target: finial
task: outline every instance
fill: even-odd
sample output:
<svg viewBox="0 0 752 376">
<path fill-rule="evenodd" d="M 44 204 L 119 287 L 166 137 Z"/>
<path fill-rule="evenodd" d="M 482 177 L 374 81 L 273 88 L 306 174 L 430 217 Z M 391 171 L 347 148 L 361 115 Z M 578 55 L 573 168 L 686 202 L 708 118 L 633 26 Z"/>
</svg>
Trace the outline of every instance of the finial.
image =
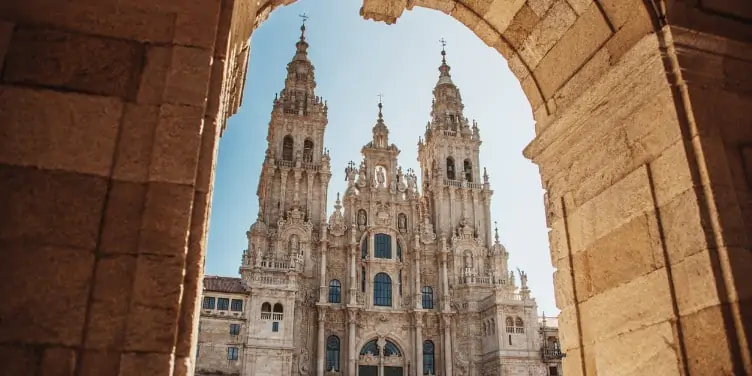
<svg viewBox="0 0 752 376">
<path fill-rule="evenodd" d="M 305 12 L 302 14 L 298 16 L 302 19 L 301 30 L 301 37 L 302 39 L 306 28 L 305 25 L 306 22 L 309 18 Z"/>
<path fill-rule="evenodd" d="M 442 63 L 446 63 L 446 62 L 445 58 L 446 54 L 445 48 L 447 43 L 446 42 L 444 38 L 442 37 L 440 40 L 441 46 L 442 44 L 442 49 L 441 53 L 442 57 Z"/>
<path fill-rule="evenodd" d="M 382 106 L 383 94 L 379 93 L 381 94 L 376 95 L 379 97 L 379 101 L 378 105 L 379 111 L 378 116 L 379 120 L 381 120 L 383 119 L 382 110 L 383 104 Z"/>
<path fill-rule="evenodd" d="M 496 243 L 499 243 L 498 225 L 497 221 L 494 221 L 495 231 L 495 237 Z"/>
</svg>

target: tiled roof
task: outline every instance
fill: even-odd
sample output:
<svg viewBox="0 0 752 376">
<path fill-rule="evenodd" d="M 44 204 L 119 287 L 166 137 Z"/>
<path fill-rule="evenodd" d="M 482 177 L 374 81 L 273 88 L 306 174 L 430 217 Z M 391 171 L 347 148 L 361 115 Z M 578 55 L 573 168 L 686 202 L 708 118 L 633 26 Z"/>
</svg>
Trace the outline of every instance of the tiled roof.
<svg viewBox="0 0 752 376">
<path fill-rule="evenodd" d="M 228 277 L 216 276 L 208 276 L 207 274 L 204 278 L 203 286 L 204 284 L 204 290 L 208 291 L 230 293 L 239 293 L 243 294 L 248 293 L 243 286 L 241 278 Z"/>
</svg>

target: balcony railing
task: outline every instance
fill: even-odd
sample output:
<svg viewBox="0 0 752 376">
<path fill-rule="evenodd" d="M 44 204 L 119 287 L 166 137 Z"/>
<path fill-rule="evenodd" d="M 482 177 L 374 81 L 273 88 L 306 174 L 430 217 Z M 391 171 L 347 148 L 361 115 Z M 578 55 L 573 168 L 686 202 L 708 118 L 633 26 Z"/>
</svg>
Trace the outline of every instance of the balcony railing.
<svg viewBox="0 0 752 376">
<path fill-rule="evenodd" d="M 541 351 L 543 360 L 558 360 L 563 358 L 563 354 L 560 349 L 554 348 L 543 348 Z"/>
</svg>

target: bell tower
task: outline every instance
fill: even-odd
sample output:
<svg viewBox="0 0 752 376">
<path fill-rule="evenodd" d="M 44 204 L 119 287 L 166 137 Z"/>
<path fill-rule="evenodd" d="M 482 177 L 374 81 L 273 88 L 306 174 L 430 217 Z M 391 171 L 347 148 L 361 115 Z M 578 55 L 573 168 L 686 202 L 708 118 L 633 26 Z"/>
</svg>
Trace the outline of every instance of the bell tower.
<svg viewBox="0 0 752 376">
<path fill-rule="evenodd" d="M 327 115 L 328 107 L 325 101 L 315 94 L 316 85 L 313 66 L 308 57 L 307 52 L 309 45 L 305 38 L 305 23 L 302 24 L 300 38 L 296 45 L 295 55 L 288 64 L 284 88 L 274 97 L 272 113 L 267 136 L 268 145 L 257 193 L 259 200 L 260 219 L 269 224 L 275 223 L 291 209 L 299 209 L 314 225 L 319 225 L 325 221 L 326 191 L 330 174 L 330 159 L 327 151 L 323 146 L 325 129 L 328 122 Z"/>
<path fill-rule="evenodd" d="M 438 234 L 449 236 L 462 229 L 471 232 L 473 236 L 483 239 L 484 244 L 488 247 L 492 246 L 490 219 L 490 200 L 493 192 L 490 188 L 487 174 L 480 174 L 479 152 L 481 141 L 478 125 L 475 121 L 469 122 L 463 113 L 464 109 L 459 88 L 453 83 L 446 57 L 445 43 L 442 38 L 442 62 L 438 69 L 440 73 L 439 78 L 433 90 L 433 98 L 431 110 L 431 120 L 427 123 L 424 137 L 419 140 L 418 149 L 424 197 L 423 202 Z"/>
</svg>

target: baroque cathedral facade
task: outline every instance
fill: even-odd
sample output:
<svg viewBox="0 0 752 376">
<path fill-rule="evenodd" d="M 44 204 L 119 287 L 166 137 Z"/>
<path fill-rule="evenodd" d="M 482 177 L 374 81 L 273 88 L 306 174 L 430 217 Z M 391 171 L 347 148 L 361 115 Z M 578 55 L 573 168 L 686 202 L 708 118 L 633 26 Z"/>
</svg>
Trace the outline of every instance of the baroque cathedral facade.
<svg viewBox="0 0 752 376">
<path fill-rule="evenodd" d="M 493 192 L 486 171 L 480 169 L 479 151 L 481 140 L 478 124 L 465 118 L 460 92 L 451 77 L 444 50 L 433 95 L 431 118 L 418 144 L 420 172 L 402 169 L 397 161 L 400 151 L 390 140 L 380 101 L 371 140 L 362 147 L 363 160 L 346 166 L 346 188 L 329 216 L 326 207 L 331 170 L 329 153 L 323 146 L 328 104 L 315 93 L 314 68 L 308 57 L 304 25 L 292 60 L 288 65 L 284 89 L 275 97 L 267 138 L 268 144 L 257 191 L 259 206 L 258 217 L 247 233 L 248 247 L 243 253 L 239 278 L 206 276 L 204 286 L 196 364 L 197 375 L 278 376 L 323 376 L 327 375 L 376 376 L 437 375 L 448 376 L 554 376 L 562 374 L 555 319 L 538 316 L 525 273 L 509 271 L 508 254 L 491 224 L 490 202 Z"/>
</svg>

